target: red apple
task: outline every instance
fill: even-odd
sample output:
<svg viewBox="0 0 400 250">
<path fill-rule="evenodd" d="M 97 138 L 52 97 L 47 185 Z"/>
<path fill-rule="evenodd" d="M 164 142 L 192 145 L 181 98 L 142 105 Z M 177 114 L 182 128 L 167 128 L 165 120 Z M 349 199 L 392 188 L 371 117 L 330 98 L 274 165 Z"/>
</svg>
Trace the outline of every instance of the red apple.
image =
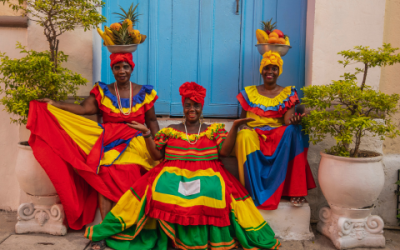
<svg viewBox="0 0 400 250">
<path fill-rule="evenodd" d="M 277 33 L 279 37 L 280 38 L 284 38 L 284 33 L 281 31 L 277 29 L 273 30 L 273 32 Z"/>
</svg>

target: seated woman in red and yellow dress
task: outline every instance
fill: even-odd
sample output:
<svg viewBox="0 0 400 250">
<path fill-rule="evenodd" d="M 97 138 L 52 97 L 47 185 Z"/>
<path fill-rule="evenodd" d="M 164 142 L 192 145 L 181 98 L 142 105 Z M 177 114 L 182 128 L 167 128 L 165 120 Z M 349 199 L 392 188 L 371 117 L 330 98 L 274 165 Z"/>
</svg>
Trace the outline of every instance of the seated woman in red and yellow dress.
<svg viewBox="0 0 400 250">
<path fill-rule="evenodd" d="M 282 196 L 288 196 L 294 206 L 301 206 L 304 201 L 303 197 L 307 195 L 308 190 L 316 187 L 307 159 L 308 139 L 304 135 L 299 124 L 303 115 L 295 114 L 295 107 L 299 100 L 296 89 L 290 86 L 284 87 L 277 85 L 277 80 L 282 71 L 283 61 L 278 53 L 269 51 L 263 55 L 260 67 L 260 73 L 264 81 L 263 85 L 246 87 L 237 97 L 243 109 L 241 117 L 253 118 L 255 120 L 243 126 L 236 139 L 235 152 L 238 160 L 240 181 L 246 188 L 253 198 L 258 208 L 266 210 L 273 210 L 277 208 Z"/>
<path fill-rule="evenodd" d="M 53 183 L 63 205 L 69 227 L 76 230 L 93 221 L 98 204 L 103 217 L 111 210 L 112 204 L 116 202 L 143 173 L 152 168 L 155 164 L 148 153 L 142 133 L 127 126 L 127 122 L 135 121 L 141 124 L 145 123 L 153 135 L 159 130 L 153 105 L 157 99 L 157 95 L 152 86 L 135 84 L 130 82 L 130 77 L 135 65 L 132 60 L 132 54 L 118 53 L 111 55 L 111 66 L 116 82 L 110 85 L 100 82 L 96 83 L 89 96 L 80 105 L 55 101 L 47 99 L 31 102 L 29 112 L 27 128 L 31 130 L 29 143 L 33 150 L 34 155 Z M 103 118 L 103 125 L 81 116 L 94 114 L 101 114 Z"/>
<path fill-rule="evenodd" d="M 231 249 L 241 246 L 245 249 L 278 249 L 280 245 L 269 225 L 263 219 L 246 190 L 222 165 L 219 156 L 227 156 L 233 150 L 237 128 L 241 125 L 254 119 L 243 119 L 235 121 L 229 135 L 222 124 L 205 125 L 200 122 L 206 90 L 202 87 L 193 82 L 183 84 L 179 89 L 181 95 L 185 120 L 182 124 L 172 125 L 159 131 L 156 135 L 154 141 L 150 138 L 145 138 L 147 147 L 154 160 L 164 159 L 165 160 L 138 180 L 121 198 L 114 208 L 107 215 L 101 224 L 86 228 L 85 237 L 97 241 L 105 239 L 108 246 L 118 250 L 137 249 L 145 250 L 149 249 L 160 250 L 167 250 L 169 239 L 177 249 Z M 137 123 L 131 123 L 131 127 L 147 134 L 148 129 Z"/>
</svg>

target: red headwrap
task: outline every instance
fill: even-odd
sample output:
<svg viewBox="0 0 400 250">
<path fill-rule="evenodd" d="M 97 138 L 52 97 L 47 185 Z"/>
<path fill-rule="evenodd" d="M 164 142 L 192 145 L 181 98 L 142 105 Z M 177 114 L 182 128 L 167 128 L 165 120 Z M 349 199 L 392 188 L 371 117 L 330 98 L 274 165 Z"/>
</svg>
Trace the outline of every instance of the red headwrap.
<svg viewBox="0 0 400 250">
<path fill-rule="evenodd" d="M 180 94 L 182 97 L 182 104 L 184 104 L 185 99 L 188 98 L 193 101 L 197 103 L 200 103 L 203 108 L 204 104 L 204 99 L 206 95 L 206 89 L 203 87 L 199 85 L 194 82 L 187 82 L 183 84 L 182 84 L 179 89 Z"/>
<path fill-rule="evenodd" d="M 130 53 L 113 53 L 110 55 L 111 63 L 111 68 L 112 68 L 114 64 L 118 63 L 123 61 L 128 63 L 132 68 L 132 70 L 134 69 L 135 65 L 132 59 L 132 54 Z"/>
</svg>

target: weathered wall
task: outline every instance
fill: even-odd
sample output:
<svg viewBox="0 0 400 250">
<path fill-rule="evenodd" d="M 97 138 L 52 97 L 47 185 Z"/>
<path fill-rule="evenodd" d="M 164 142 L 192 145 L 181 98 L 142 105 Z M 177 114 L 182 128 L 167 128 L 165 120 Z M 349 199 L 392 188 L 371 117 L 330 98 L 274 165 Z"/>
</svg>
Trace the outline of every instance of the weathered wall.
<svg viewBox="0 0 400 250">
<path fill-rule="evenodd" d="M 386 8 L 385 23 L 383 39 L 384 43 L 390 43 L 394 47 L 400 48 L 400 0 L 386 0 Z M 381 73 L 380 90 L 385 93 L 390 94 L 395 93 L 400 94 L 400 64 L 395 65 L 382 68 Z M 383 150 L 385 154 L 400 154 L 400 137 L 393 139 L 387 138 L 383 145 Z M 393 119 L 400 130 L 400 112 L 397 112 Z M 399 49 L 396 53 L 400 53 Z M 400 163 L 398 167 L 400 169 Z"/>
<path fill-rule="evenodd" d="M 307 85 L 323 85 L 328 84 L 333 80 L 337 80 L 344 72 L 343 66 L 336 62 L 343 58 L 337 54 L 339 51 L 351 49 L 357 45 L 371 46 L 373 48 L 381 46 L 383 41 L 383 35 L 385 8 L 385 1 L 381 0 L 338 0 L 334 1 L 330 0 L 312 0 L 308 2 L 307 37 L 306 53 L 307 57 L 306 73 Z M 377 88 L 379 87 L 380 69 L 371 69 L 366 83 Z M 351 65 L 346 67 L 346 71 L 352 71 L 358 65 Z M 314 14 L 314 21 L 310 20 Z"/>
<path fill-rule="evenodd" d="M 21 16 L 23 12 L 24 11 L 20 11 L 16 12 L 11 9 L 7 3 L 3 5 L 4 4 L 0 3 L 0 16 Z M 18 0 L 11 0 L 11 3 L 15 4 L 18 3 Z"/>
<path fill-rule="evenodd" d="M 10 123 L 10 115 L 2 109 L 5 107 L 0 107 L 0 154 L 1 158 L 0 165 L 0 209 L 15 209 L 18 207 L 20 200 L 20 189 L 14 172 L 17 152 L 17 144 L 19 140 L 19 126 Z M 14 28 L 0 27 L 0 52 L 7 52 L 7 55 L 14 58 L 20 57 L 19 51 L 14 48 L 17 41 L 21 42 L 25 46 L 27 42 L 27 33 L 25 28 Z M 0 95 L 1 99 L 4 95 Z"/>
</svg>

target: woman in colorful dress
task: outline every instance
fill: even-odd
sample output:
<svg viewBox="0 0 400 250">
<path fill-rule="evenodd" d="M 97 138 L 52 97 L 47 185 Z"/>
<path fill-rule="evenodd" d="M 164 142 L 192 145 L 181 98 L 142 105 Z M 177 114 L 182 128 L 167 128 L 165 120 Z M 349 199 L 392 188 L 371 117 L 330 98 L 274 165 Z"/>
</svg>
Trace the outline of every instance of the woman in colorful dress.
<svg viewBox="0 0 400 250">
<path fill-rule="evenodd" d="M 264 81 L 263 85 L 246 87 L 237 97 L 243 109 L 241 117 L 253 118 L 255 120 L 243 126 L 236 139 L 235 152 L 238 160 L 240 181 L 250 193 L 259 209 L 272 210 L 277 208 L 282 196 L 290 197 L 292 204 L 296 206 L 301 206 L 309 190 L 316 187 L 307 159 L 308 141 L 305 137 L 299 124 L 303 115 L 295 113 L 295 106 L 300 102 L 295 88 L 290 86 L 284 87 L 277 85 L 277 80 L 282 71 L 283 61 L 278 53 L 269 51 L 263 55 L 260 67 L 260 73 Z"/>
<path fill-rule="evenodd" d="M 93 221 L 98 204 L 103 218 L 110 211 L 112 206 L 129 188 L 144 173 L 155 165 L 146 148 L 144 137 L 154 135 L 159 129 L 154 109 L 154 104 L 158 97 L 152 86 L 148 85 L 140 85 L 130 82 L 130 76 L 135 66 L 130 53 L 111 54 L 111 66 L 116 82 L 110 85 L 100 82 L 96 83 L 89 96 L 80 105 L 44 99 L 31 102 L 27 127 L 31 132 L 29 142 L 35 156 L 53 183 L 63 205 L 69 227 L 76 230 L 80 229 Z M 126 123 L 132 121 L 148 125 L 148 133 L 144 134 L 127 126 Z M 103 125 L 80 116 L 102 114 Z"/>
<path fill-rule="evenodd" d="M 275 238 L 272 230 L 262 217 L 245 189 L 222 165 L 219 156 L 227 156 L 233 150 L 237 128 L 241 125 L 254 119 L 247 118 L 234 121 L 231 132 L 227 134 L 223 124 L 206 125 L 200 121 L 206 90 L 192 81 L 182 84 L 179 90 L 182 97 L 183 110 L 185 119 L 182 124 L 172 125 L 159 131 L 156 135 L 154 141 L 150 138 L 146 138 L 146 144 L 149 151 L 154 160 L 165 159 L 162 163 L 151 170 L 136 182 L 129 191 L 124 194 L 114 208 L 107 215 L 101 224 L 86 228 L 85 237 L 96 241 L 106 239 L 107 245 L 117 250 L 138 249 L 167 250 L 169 238 L 174 247 L 187 250 L 192 249 L 231 249 L 241 246 L 245 249 L 279 249 L 280 243 Z M 132 123 L 131 127 L 145 133 L 149 130 L 145 127 L 137 123 Z"/>
</svg>

